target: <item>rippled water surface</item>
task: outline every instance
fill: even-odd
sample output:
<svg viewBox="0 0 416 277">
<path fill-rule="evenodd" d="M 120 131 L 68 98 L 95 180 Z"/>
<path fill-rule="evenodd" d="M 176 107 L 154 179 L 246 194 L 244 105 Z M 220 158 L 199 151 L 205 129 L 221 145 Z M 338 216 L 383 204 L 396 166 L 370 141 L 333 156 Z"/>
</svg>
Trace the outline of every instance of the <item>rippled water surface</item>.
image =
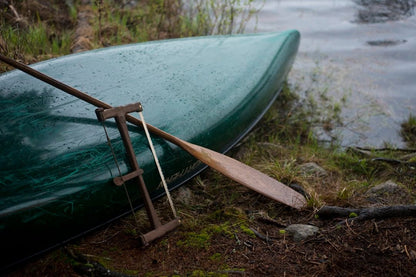
<svg viewBox="0 0 416 277">
<path fill-rule="evenodd" d="M 302 36 L 300 50 L 293 69 L 289 77 L 289 82 L 298 87 L 301 93 L 318 95 L 325 91 L 335 102 L 341 102 L 342 110 L 343 125 L 334 129 L 332 134 L 340 137 L 343 145 L 381 146 L 386 142 L 402 148 L 404 144 L 399 134 L 401 121 L 407 120 L 410 113 L 416 115 L 416 17 L 414 13 L 416 1 L 394 0 L 267 0 L 259 15 L 256 32 L 276 31 L 290 29 L 298 29 Z M 253 32 L 255 27 L 249 26 L 246 31 Z"/>
</svg>

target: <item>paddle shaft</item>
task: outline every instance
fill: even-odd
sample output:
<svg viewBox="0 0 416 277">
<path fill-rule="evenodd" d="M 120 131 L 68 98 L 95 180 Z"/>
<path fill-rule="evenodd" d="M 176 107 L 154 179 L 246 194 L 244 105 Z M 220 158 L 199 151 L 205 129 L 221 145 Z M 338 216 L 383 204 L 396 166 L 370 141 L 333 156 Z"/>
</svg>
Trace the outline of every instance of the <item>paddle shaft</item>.
<svg viewBox="0 0 416 277">
<path fill-rule="evenodd" d="M 303 208 L 306 204 L 306 199 L 302 195 L 276 180 L 240 162 L 222 154 L 200 146 L 184 141 L 149 124 L 146 125 L 149 131 L 177 145 L 199 160 L 237 182 L 270 198 L 297 209 Z M 68 93 L 97 107 L 108 109 L 113 107 L 97 99 L 48 76 L 26 65 L 4 56 L 0 54 L 0 60 L 32 76 Z M 141 121 L 134 117 L 127 115 L 126 118 L 127 121 L 138 126 L 143 126 Z"/>
<path fill-rule="evenodd" d="M 112 106 L 93 97 L 85 93 L 80 91 L 46 75 L 22 63 L 16 61 L 5 56 L 0 54 L 0 60 L 24 72 L 61 90 L 82 100 L 95 106 L 107 109 L 112 108 Z M 177 138 L 147 123 L 148 130 L 153 133 L 181 147 L 180 139 L 178 142 Z M 126 118 L 127 121 L 138 126 L 143 126 L 141 121 L 133 116 L 127 115 Z"/>
</svg>

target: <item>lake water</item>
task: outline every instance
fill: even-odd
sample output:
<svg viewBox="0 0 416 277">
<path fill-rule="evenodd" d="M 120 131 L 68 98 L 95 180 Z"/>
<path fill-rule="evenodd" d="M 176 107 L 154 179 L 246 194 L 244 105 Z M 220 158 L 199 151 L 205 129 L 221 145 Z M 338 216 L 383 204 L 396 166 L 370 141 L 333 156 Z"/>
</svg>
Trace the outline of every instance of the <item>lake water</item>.
<svg viewBox="0 0 416 277">
<path fill-rule="evenodd" d="M 300 31 L 302 38 L 298 56 L 288 81 L 302 95 L 313 95 L 318 100 L 323 93 L 335 102 L 341 102 L 343 125 L 335 128 L 330 134 L 320 132 L 321 139 L 329 139 L 334 135 L 340 138 L 342 145 L 348 145 L 381 147 L 386 143 L 399 147 L 405 146 L 400 135 L 400 124 L 408 118 L 409 114 L 416 115 L 416 17 L 414 13 L 416 1 L 391 0 L 267 0 L 258 16 L 257 30 L 252 23 L 246 28 L 246 32 L 264 32 L 296 29 Z"/>
</svg>

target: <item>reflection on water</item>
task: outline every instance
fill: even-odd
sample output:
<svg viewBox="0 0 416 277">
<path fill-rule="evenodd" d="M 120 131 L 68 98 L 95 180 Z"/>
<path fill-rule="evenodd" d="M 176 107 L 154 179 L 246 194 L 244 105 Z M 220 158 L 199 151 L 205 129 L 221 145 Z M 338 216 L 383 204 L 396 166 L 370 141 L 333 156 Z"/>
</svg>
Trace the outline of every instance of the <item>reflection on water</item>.
<svg viewBox="0 0 416 277">
<path fill-rule="evenodd" d="M 400 136 L 400 125 L 411 113 L 416 115 L 416 16 L 414 16 L 415 0 L 266 0 L 263 10 L 259 14 L 256 32 L 279 31 L 289 29 L 298 29 L 302 36 L 299 53 L 288 81 L 298 88 L 301 95 L 310 96 L 315 93 L 317 100 L 324 90 L 335 102 L 342 104 L 343 109 L 342 116 L 344 125 L 334 129 L 332 134 L 342 138 L 342 145 L 381 146 L 387 142 L 399 147 L 405 146 Z M 254 32 L 254 26 L 250 26 L 245 32 Z"/>
<path fill-rule="evenodd" d="M 415 2 L 412 0 L 355 0 L 356 3 L 361 6 L 358 10 L 357 15 L 357 22 L 362 23 L 379 23 L 383 22 L 401 20 L 413 15 L 414 15 L 414 8 Z"/>
</svg>

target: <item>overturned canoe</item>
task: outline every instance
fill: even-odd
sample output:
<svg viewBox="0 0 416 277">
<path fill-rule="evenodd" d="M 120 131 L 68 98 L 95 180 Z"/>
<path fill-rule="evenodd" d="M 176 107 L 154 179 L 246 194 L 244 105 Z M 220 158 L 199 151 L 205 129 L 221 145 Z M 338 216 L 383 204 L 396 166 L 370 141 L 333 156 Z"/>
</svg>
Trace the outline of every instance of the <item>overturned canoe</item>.
<svg viewBox="0 0 416 277">
<path fill-rule="evenodd" d="M 262 116 L 278 94 L 296 55 L 300 36 L 295 30 L 281 33 L 191 38 L 145 43 L 101 49 L 63 57 L 36 64 L 33 68 L 114 106 L 119 106 L 141 101 L 147 122 L 184 140 L 224 153 L 242 138 Z M 96 119 L 94 107 L 24 73 L 13 71 L 0 76 L 0 174 L 0 244 L 7 255 L 0 264 L 4 268 L 67 241 L 129 212 L 129 205 L 123 189 L 113 185 L 112 180 L 119 172 L 107 143 L 102 124 Z M 154 138 L 154 143 L 170 189 L 177 187 L 202 170 L 204 166 L 179 147 L 159 138 Z M 138 162 L 144 172 L 143 177 L 153 198 L 163 195 L 158 174 L 144 135 L 141 129 L 131 126 L 130 133 Z M 119 133 L 114 123 L 106 122 L 106 127 L 112 142 L 122 174 L 129 171 Z M 128 183 L 127 187 L 134 205 L 140 207 L 143 201 L 137 185 Z"/>
</svg>

